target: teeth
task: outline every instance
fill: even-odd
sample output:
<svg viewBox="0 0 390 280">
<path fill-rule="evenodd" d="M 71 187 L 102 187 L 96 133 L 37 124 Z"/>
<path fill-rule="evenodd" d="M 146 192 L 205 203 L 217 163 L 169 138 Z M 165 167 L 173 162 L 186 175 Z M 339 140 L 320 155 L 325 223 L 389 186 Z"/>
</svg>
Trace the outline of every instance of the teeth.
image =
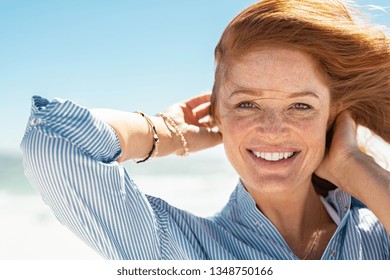
<svg viewBox="0 0 390 280">
<path fill-rule="evenodd" d="M 286 159 L 292 156 L 293 156 L 294 153 L 293 152 L 281 153 L 272 153 L 256 152 L 252 151 L 252 152 L 256 157 L 264 159 L 268 161 L 278 161 L 284 159 Z"/>
</svg>

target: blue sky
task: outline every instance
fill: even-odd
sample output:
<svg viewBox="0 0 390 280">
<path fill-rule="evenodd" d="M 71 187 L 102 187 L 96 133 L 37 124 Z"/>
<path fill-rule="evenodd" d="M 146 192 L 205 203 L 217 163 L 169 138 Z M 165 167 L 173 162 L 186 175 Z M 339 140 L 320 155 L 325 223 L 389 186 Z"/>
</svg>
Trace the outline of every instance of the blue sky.
<svg viewBox="0 0 390 280">
<path fill-rule="evenodd" d="M 84 0 L 53 1 L 43 0 L 0 0 L 0 92 L 1 98 L 0 109 L 0 151 L 18 152 L 18 146 L 23 134 L 29 114 L 31 96 L 37 94 L 51 99 L 55 97 L 67 98 L 88 107 L 106 107 L 129 111 L 140 110 L 152 114 L 162 110 L 170 104 L 210 90 L 212 86 L 214 65 L 213 50 L 224 28 L 235 14 L 256 1 L 252 0 L 199 0 L 195 1 L 175 0 L 137 0 L 88 1 Z M 374 22 L 390 27 L 390 8 L 388 13 L 370 10 Z M 357 1 L 366 5 L 390 6 L 389 1 Z"/>
</svg>

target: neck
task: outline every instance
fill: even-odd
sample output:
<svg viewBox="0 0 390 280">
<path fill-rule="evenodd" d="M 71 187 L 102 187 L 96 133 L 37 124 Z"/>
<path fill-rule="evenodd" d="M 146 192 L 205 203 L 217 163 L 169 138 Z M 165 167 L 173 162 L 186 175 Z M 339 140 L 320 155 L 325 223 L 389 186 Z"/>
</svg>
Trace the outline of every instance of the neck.
<svg viewBox="0 0 390 280">
<path fill-rule="evenodd" d="M 269 219 L 278 230 L 288 244 L 293 247 L 291 244 L 297 244 L 310 237 L 318 228 L 321 217 L 321 211 L 322 204 L 311 183 L 304 187 L 297 188 L 290 192 L 276 193 L 257 193 L 251 194 L 254 199 L 259 210 Z"/>
</svg>

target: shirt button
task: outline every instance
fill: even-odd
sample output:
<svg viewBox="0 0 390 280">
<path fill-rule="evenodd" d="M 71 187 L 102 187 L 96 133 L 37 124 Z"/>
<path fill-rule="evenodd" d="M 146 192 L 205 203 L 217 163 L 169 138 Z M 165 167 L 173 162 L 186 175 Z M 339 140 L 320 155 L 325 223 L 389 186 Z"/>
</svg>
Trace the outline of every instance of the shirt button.
<svg viewBox="0 0 390 280">
<path fill-rule="evenodd" d="M 336 251 L 332 249 L 330 251 L 330 255 L 331 257 L 335 257 L 336 255 Z"/>
<path fill-rule="evenodd" d="M 30 123 L 31 123 L 32 126 L 35 126 L 43 124 L 43 119 L 41 118 L 33 118 Z"/>
</svg>

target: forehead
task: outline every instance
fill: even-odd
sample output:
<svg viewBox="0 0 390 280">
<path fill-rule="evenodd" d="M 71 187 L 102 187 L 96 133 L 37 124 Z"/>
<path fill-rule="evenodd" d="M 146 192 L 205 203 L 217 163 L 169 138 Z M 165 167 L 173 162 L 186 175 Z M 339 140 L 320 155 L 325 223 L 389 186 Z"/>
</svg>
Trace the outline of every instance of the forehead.
<svg viewBox="0 0 390 280">
<path fill-rule="evenodd" d="M 228 63 L 223 80 L 223 84 L 229 88 L 237 89 L 241 88 L 259 90 L 269 90 L 283 92 L 298 92 L 309 91 L 327 94 L 329 90 L 324 76 L 311 56 L 303 52 L 296 50 L 280 48 L 265 48 L 244 55 L 238 59 L 233 60 Z"/>
</svg>

